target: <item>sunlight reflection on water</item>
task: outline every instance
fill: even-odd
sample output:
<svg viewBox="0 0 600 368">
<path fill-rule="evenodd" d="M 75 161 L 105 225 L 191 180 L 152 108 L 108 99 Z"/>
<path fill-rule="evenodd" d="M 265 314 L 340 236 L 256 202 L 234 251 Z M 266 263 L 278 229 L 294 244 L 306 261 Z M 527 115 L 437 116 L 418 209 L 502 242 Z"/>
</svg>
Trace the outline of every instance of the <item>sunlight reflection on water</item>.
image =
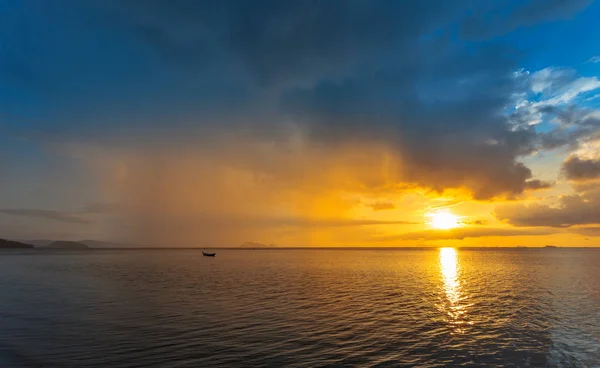
<svg viewBox="0 0 600 368">
<path fill-rule="evenodd" d="M 454 327 L 456 332 L 465 332 L 459 327 L 466 323 L 464 316 L 467 306 L 463 302 L 465 297 L 461 288 L 460 277 L 460 265 L 457 252 L 454 248 L 440 248 L 439 257 L 440 271 L 445 291 L 446 301 L 442 303 L 442 307 L 449 317 L 449 323 Z"/>
</svg>

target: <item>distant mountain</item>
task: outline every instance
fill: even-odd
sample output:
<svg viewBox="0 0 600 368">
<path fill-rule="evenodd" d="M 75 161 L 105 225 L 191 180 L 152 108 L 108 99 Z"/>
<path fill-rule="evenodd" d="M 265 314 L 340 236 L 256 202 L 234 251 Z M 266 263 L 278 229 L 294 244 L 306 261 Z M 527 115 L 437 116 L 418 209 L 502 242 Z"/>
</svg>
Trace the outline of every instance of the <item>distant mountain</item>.
<svg viewBox="0 0 600 368">
<path fill-rule="evenodd" d="M 0 249 L 31 249 L 35 247 L 31 244 L 28 244 L 20 242 L 7 240 L 3 239 L 0 239 Z"/>
<path fill-rule="evenodd" d="M 270 248 L 277 247 L 277 245 L 273 244 L 266 244 L 254 242 L 250 242 L 248 241 L 238 246 L 241 248 Z"/>
<path fill-rule="evenodd" d="M 54 241 L 45 247 L 45 248 L 56 249 L 89 249 L 89 247 L 85 244 L 79 242 L 69 241 Z"/>
<path fill-rule="evenodd" d="M 33 240 L 25 240 L 24 242 L 28 244 L 31 244 L 36 247 L 43 247 L 47 246 L 53 242 L 55 240 L 45 239 L 35 239 Z"/>
<path fill-rule="evenodd" d="M 93 240 L 82 240 L 78 242 L 86 245 L 91 248 L 138 248 L 139 246 L 134 245 L 125 243 L 109 242 L 105 241 Z"/>
<path fill-rule="evenodd" d="M 72 243 L 77 243 L 85 245 L 89 248 L 136 248 L 140 246 L 125 243 L 121 243 L 86 239 L 87 240 L 68 241 Z M 47 247 L 53 243 L 57 242 L 56 240 L 44 239 L 36 239 L 32 240 L 26 240 L 22 242 L 33 245 L 36 247 L 41 247 L 39 248 Z"/>
</svg>

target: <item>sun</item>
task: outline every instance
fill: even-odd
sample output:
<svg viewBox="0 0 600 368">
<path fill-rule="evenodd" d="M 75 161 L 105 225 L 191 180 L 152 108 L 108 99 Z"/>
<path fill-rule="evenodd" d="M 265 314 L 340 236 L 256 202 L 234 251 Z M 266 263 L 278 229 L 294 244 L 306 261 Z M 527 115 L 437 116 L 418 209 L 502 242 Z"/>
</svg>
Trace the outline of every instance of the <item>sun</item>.
<svg viewBox="0 0 600 368">
<path fill-rule="evenodd" d="M 445 230 L 455 228 L 460 226 L 459 217 L 447 210 L 437 211 L 426 215 L 430 218 L 429 225 L 436 229 L 441 229 Z"/>
</svg>

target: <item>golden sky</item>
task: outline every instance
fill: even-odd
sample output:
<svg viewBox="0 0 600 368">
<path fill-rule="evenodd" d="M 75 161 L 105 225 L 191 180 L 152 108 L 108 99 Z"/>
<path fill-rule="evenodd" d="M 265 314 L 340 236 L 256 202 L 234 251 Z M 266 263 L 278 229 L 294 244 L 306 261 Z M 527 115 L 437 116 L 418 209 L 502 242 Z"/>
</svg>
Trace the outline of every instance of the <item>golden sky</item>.
<svg viewBox="0 0 600 368">
<path fill-rule="evenodd" d="M 517 194 L 511 193 L 477 200 L 469 186 L 439 189 L 402 181 L 401 159 L 391 156 L 387 150 L 375 145 L 360 145 L 338 148 L 333 152 L 299 144 L 294 149 L 281 152 L 280 148 L 249 141 L 242 142 L 223 139 L 219 148 L 159 149 L 153 148 L 107 154 L 89 149 L 74 148 L 103 179 L 103 194 L 112 200 L 94 216 L 112 218 L 107 231 L 119 241 L 158 245 L 171 244 L 179 246 L 237 246 L 245 242 L 291 246 L 542 246 L 549 244 L 563 246 L 595 246 L 594 226 L 549 223 L 548 227 L 535 223 L 537 205 L 560 210 L 564 206 L 561 201 L 572 196 L 574 183 L 559 175 L 540 178 L 554 184 L 549 188 L 525 190 Z M 545 162 L 532 160 L 529 166 L 543 173 Z M 531 215 L 519 220 L 522 214 Z"/>
<path fill-rule="evenodd" d="M 600 246 L 600 52 L 598 48 L 600 1 L 391 1 L 175 2 L 68 1 L 0 4 L 0 237 L 18 239 L 94 239 L 150 246 L 237 246 L 245 242 L 293 246 Z"/>
</svg>

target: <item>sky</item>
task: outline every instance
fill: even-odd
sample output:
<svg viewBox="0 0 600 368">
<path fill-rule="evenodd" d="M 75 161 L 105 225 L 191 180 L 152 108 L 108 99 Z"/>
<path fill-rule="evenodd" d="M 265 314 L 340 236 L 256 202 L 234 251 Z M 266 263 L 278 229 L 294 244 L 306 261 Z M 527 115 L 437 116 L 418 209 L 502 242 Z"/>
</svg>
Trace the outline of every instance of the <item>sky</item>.
<svg viewBox="0 0 600 368">
<path fill-rule="evenodd" d="M 92 239 L 150 246 L 236 246 L 245 242 L 293 246 L 600 246 L 600 43 L 600 2 L 588 0 L 543 0 L 299 1 L 87 0 L 0 0 L 0 237 L 15 239 Z"/>
</svg>

